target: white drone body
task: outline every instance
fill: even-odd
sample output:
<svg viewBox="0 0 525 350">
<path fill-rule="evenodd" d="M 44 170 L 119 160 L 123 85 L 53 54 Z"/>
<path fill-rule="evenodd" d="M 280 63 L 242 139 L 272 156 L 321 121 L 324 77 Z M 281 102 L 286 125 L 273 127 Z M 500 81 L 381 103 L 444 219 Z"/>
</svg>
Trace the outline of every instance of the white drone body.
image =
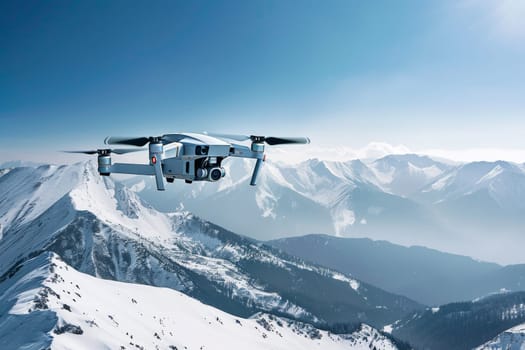
<svg viewBox="0 0 525 350">
<path fill-rule="evenodd" d="M 306 144 L 311 141 L 305 137 L 274 137 L 239 135 L 180 133 L 178 134 L 168 134 L 157 137 L 124 138 L 120 137 L 106 137 L 105 144 L 116 144 L 131 145 L 140 147 L 149 144 L 149 164 L 112 163 L 111 153 L 120 154 L 140 151 L 144 149 L 104 149 L 85 151 L 68 151 L 74 153 L 98 154 L 98 170 L 101 176 L 108 176 L 113 173 L 155 176 L 158 190 L 165 191 L 164 178 L 171 184 L 176 179 L 183 179 L 187 184 L 196 181 L 216 182 L 226 175 L 222 162 L 227 157 L 251 158 L 256 160 L 250 184 L 255 187 L 258 174 L 265 157 L 265 143 L 269 145 L 292 144 Z M 236 143 L 233 141 L 246 141 L 251 140 L 251 146 Z"/>
</svg>

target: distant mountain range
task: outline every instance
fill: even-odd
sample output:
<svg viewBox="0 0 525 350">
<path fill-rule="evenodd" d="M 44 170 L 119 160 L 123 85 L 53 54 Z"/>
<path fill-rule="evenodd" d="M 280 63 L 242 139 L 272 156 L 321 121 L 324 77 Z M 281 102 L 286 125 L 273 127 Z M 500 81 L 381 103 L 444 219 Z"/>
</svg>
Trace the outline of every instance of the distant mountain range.
<svg viewBox="0 0 525 350">
<path fill-rule="evenodd" d="M 201 217 L 234 231 L 263 240 L 317 233 L 349 237 L 366 237 L 406 245 L 420 245 L 506 264 L 523 262 L 522 247 L 525 243 L 523 229 L 525 222 L 525 165 L 500 161 L 456 164 L 435 160 L 427 156 L 410 155 L 392 155 L 373 161 L 356 160 L 345 162 L 310 160 L 294 165 L 266 162 L 258 186 L 254 188 L 248 185 L 252 164 L 248 161 L 226 160 L 228 177 L 216 183 L 186 185 L 178 182 L 168 187 L 168 192 L 159 194 L 154 189 L 154 180 L 134 177 L 125 182 L 158 210 L 172 211 L 182 205 Z"/>
<path fill-rule="evenodd" d="M 468 257 L 441 252 L 423 247 L 406 247 L 383 241 L 375 241 L 364 238 L 342 238 L 324 235 L 308 235 L 297 237 L 286 238 L 268 242 L 271 245 L 287 253 L 304 259 L 348 274 L 391 292 L 407 296 L 426 305 L 438 305 L 458 301 L 470 300 L 502 290 L 513 291 L 525 291 L 525 264 L 503 266 L 493 263 L 482 262 Z"/>
</svg>

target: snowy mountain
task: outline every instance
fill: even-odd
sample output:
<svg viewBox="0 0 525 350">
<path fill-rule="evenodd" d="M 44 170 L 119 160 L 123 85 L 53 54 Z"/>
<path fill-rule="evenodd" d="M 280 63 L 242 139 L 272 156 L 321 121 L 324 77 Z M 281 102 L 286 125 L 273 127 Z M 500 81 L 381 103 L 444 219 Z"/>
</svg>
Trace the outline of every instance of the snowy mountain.
<svg viewBox="0 0 525 350">
<path fill-rule="evenodd" d="M 36 168 L 15 168 L 0 177 L 0 210 L 3 232 L 0 242 L 0 276 L 9 275 L 18 264 L 45 251 L 53 251 L 74 268 L 94 276 L 120 281 L 172 288 L 233 314 L 246 317 L 258 312 L 268 312 L 318 324 L 349 323 L 365 322 L 380 327 L 420 308 L 419 304 L 407 298 L 389 293 L 347 275 L 311 264 L 287 255 L 261 243 L 232 233 L 183 211 L 170 214 L 160 213 L 146 204 L 124 186 L 106 177 L 100 177 L 91 163 L 83 163 L 70 166 L 43 166 Z"/>
<path fill-rule="evenodd" d="M 525 169 L 523 165 L 506 162 L 477 162 L 455 165 L 416 155 L 391 155 L 380 159 L 366 162 L 357 160 L 342 162 L 310 160 L 294 165 L 266 161 L 257 188 L 247 186 L 253 165 L 248 161 L 226 160 L 228 177 L 218 183 L 194 184 L 190 186 L 180 183 L 169 186 L 167 192 L 159 195 L 154 188 L 154 182 L 143 178 L 136 178 L 126 181 L 141 196 L 159 210 L 172 211 L 183 203 L 185 208 L 204 218 L 235 232 L 241 232 L 251 237 L 264 240 L 319 233 L 348 237 L 367 237 L 405 245 L 420 245 L 506 264 L 523 262 L 520 246 L 525 243 L 521 228 L 525 223 Z M 502 242 L 515 242 L 502 246 Z"/>
<path fill-rule="evenodd" d="M 417 193 L 426 185 L 430 182 L 434 181 L 454 167 L 450 165 L 442 162 L 436 161 L 426 156 L 420 156 L 412 154 L 404 155 L 390 155 L 377 160 L 369 165 L 384 190 L 390 193 L 404 197 L 409 197 Z"/>
<path fill-rule="evenodd" d="M 259 313 L 248 319 L 236 317 L 170 289 L 104 280 L 77 271 L 65 263 L 55 254 L 46 252 L 15 266 L 12 273 L 0 280 L 0 348 L 5 349 L 285 349 L 298 349 L 318 348 L 322 349 L 393 350 L 398 349 L 389 339 L 373 328 L 363 325 L 353 333 L 339 335 L 317 329 L 310 325 L 271 315 Z"/>
<path fill-rule="evenodd" d="M 475 349 L 478 350 L 521 350 L 525 349 L 525 324 L 522 324 L 505 331 L 486 343 Z"/>
<path fill-rule="evenodd" d="M 503 291 L 502 292 L 473 300 L 474 301 L 452 303 L 417 312 L 404 318 L 387 328 L 391 330 L 393 335 L 407 341 L 417 349 L 439 350 L 444 349 L 456 350 L 471 349 L 490 340 L 511 327 L 515 327 L 525 322 L 525 292 L 510 293 Z"/>
<path fill-rule="evenodd" d="M 295 165 L 266 162 L 257 187 L 248 186 L 250 173 L 253 165 L 247 161 L 230 160 L 225 164 L 229 175 L 232 179 L 222 183 L 185 186 L 181 184 L 170 187 L 165 195 L 157 196 L 151 182 L 145 182 L 142 178 L 128 184 L 138 189 L 138 193 L 159 210 L 170 211 L 182 203 L 189 210 L 200 216 L 236 232 L 241 232 L 258 239 L 268 239 L 322 232 L 328 234 L 343 235 L 359 233 L 365 235 L 382 235 L 383 239 L 405 237 L 406 226 L 415 229 L 439 226 L 425 209 L 409 199 L 393 194 L 386 190 L 392 181 L 384 167 L 376 169 L 358 160 L 346 162 L 323 161 L 314 159 Z"/>
</svg>

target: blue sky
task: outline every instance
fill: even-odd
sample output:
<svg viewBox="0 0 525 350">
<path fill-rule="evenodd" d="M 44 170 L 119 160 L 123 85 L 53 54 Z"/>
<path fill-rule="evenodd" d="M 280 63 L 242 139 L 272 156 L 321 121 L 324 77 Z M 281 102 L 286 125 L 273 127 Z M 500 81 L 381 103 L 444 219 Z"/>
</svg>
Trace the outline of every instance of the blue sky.
<svg viewBox="0 0 525 350">
<path fill-rule="evenodd" d="M 106 135 L 146 135 L 185 131 L 210 131 L 311 136 L 315 147 L 335 146 L 361 148 L 372 142 L 406 146 L 409 150 L 465 151 L 491 149 L 505 158 L 505 151 L 525 150 L 525 20 L 525 3 L 519 0 L 392 1 L 260 1 L 23 1 L 3 1 L 0 8 L 0 161 L 16 158 L 59 160 L 56 149 L 98 147 Z"/>
</svg>

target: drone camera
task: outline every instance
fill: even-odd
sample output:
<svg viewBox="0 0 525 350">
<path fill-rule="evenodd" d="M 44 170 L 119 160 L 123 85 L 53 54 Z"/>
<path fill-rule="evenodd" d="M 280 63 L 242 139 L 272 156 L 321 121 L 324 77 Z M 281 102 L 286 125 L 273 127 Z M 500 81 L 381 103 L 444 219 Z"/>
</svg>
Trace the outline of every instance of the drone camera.
<svg viewBox="0 0 525 350">
<path fill-rule="evenodd" d="M 213 182 L 217 181 L 223 177 L 225 176 L 225 169 L 222 167 L 215 167 L 217 168 L 212 168 L 209 173 L 209 177 L 208 175 L 209 180 Z"/>
</svg>

